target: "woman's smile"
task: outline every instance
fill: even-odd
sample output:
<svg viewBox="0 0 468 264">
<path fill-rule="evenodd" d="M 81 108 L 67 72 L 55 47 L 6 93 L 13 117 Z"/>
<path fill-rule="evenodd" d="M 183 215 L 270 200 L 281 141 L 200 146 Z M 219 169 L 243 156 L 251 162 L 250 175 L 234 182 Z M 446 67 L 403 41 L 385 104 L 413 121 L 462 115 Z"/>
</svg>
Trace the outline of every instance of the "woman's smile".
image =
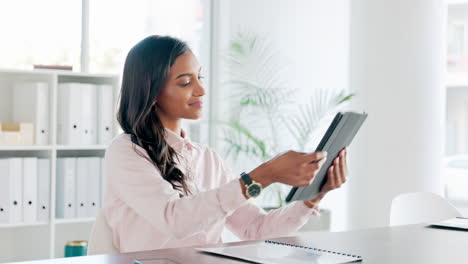
<svg viewBox="0 0 468 264">
<path fill-rule="evenodd" d="M 201 101 L 196 101 L 196 102 L 189 104 L 189 106 L 197 108 L 202 108 L 203 104 L 203 102 Z"/>
</svg>

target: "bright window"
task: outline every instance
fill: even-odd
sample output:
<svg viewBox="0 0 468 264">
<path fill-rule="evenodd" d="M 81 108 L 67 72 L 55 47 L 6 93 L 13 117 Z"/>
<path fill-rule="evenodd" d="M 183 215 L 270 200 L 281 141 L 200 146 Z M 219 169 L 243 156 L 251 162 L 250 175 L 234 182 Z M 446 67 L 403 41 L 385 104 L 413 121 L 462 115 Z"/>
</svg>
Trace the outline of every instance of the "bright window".
<svg viewBox="0 0 468 264">
<path fill-rule="evenodd" d="M 136 0 L 132 1 L 116 0 L 89 0 L 89 32 L 83 32 L 89 35 L 89 56 L 86 60 L 91 73 L 121 73 L 127 52 L 136 43 L 146 37 L 154 34 L 175 36 L 187 41 L 197 56 L 208 56 L 208 54 L 201 54 L 200 47 L 209 46 L 207 35 L 210 27 L 203 21 L 207 21 L 209 0 Z M 0 1 L 0 30 L 2 37 L 0 43 L 0 68 L 32 69 L 34 64 L 63 65 L 72 65 L 74 71 L 81 71 L 81 58 L 82 16 L 82 0 L 43 0 L 39 1 L 29 0 L 17 0 L 13 1 Z"/>
<path fill-rule="evenodd" d="M 13 1 L 0 1 L 0 31 L 1 35 L 0 48 L 0 68 L 33 69 L 32 64 L 48 64 L 73 65 L 74 70 L 80 70 L 81 38 L 81 0 L 69 0 L 65 1 L 57 0 L 43 0 L 39 1 L 29 0 L 17 0 Z"/>
<path fill-rule="evenodd" d="M 102 0 L 100 1 L 90 1 L 90 72 L 101 72 L 120 73 L 122 69 L 128 50 L 139 41 L 147 36 L 156 34 L 161 35 L 168 35 L 180 38 L 187 41 L 197 55 L 199 55 L 199 48 L 201 44 L 204 27 L 203 22 L 204 17 L 202 0 L 169 1 L 163 0 L 136 0 L 132 1 L 114 0 Z"/>
</svg>

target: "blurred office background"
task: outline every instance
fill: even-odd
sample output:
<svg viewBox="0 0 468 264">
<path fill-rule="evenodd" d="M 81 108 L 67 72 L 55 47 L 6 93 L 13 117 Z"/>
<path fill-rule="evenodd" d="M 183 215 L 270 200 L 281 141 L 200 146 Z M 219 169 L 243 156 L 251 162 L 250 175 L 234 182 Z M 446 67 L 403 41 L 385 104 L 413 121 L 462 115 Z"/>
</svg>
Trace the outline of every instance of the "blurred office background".
<svg viewBox="0 0 468 264">
<path fill-rule="evenodd" d="M 340 189 L 329 194 L 322 204 L 322 217 L 310 221 L 301 231 L 325 230 L 336 231 L 388 225 L 391 200 L 400 193 L 419 191 L 435 192 L 450 200 L 464 215 L 468 213 L 468 68 L 468 1 L 454 0 L 333 0 L 323 1 L 295 0 L 291 1 L 267 0 L 137 0 L 133 1 L 87 0 L 14 0 L 0 3 L 0 136 L 0 168 L 3 182 L 10 181 L 11 167 L 25 168 L 29 163 L 39 168 L 36 173 L 22 169 L 22 188 L 34 188 L 36 197 L 42 196 L 49 210 L 40 213 L 40 204 L 36 209 L 38 214 L 25 213 L 20 217 L 0 217 L 0 262 L 61 257 L 68 241 L 87 240 L 96 212 L 90 209 L 67 214 L 64 177 L 67 168 L 76 171 L 75 196 L 80 197 L 79 174 L 93 175 L 95 206 L 99 207 L 104 184 L 102 160 L 109 140 L 120 132 L 114 114 L 124 62 L 128 50 L 141 39 L 154 34 L 175 36 L 187 41 L 203 67 L 207 92 L 203 119 L 185 122 L 184 127 L 191 139 L 213 147 L 226 161 L 236 174 L 249 170 L 285 150 L 313 151 L 335 113 L 348 110 L 369 112 L 369 117 L 349 149 L 350 180 Z M 90 100 L 97 120 L 89 127 L 93 132 L 74 142 L 63 128 L 76 115 L 85 115 Z M 257 200 L 257 204 L 268 210 L 282 205 L 290 186 L 274 185 Z M 64 116 L 75 88 L 83 90 L 81 103 L 73 102 L 76 111 Z M 72 66 L 72 70 L 54 70 L 33 69 L 33 65 L 51 65 Z M 235 241 L 235 237 L 226 230 L 225 241 Z M 27 178 L 35 176 L 35 184 L 29 186 Z M 0 183 L 7 193 L 13 188 Z M 31 101 L 30 108 L 24 106 L 26 99 Z M 6 200 L 12 197 L 0 194 Z"/>
</svg>

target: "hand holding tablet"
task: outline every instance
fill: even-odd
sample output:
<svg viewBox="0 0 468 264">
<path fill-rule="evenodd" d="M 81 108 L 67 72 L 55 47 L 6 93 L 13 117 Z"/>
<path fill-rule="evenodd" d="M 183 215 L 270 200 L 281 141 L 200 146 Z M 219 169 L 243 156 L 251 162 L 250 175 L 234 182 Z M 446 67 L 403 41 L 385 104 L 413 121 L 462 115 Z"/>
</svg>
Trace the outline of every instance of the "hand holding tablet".
<svg viewBox="0 0 468 264">
<path fill-rule="evenodd" d="M 316 150 L 317 152 L 322 151 L 326 151 L 328 154 L 328 158 L 317 172 L 310 185 L 301 187 L 296 187 L 292 188 L 286 199 L 286 203 L 297 200 L 309 200 L 317 196 L 321 191 L 327 180 L 328 170 L 342 149 L 348 146 L 367 117 L 366 113 L 361 114 L 352 112 L 346 112 L 344 113 L 338 113 L 325 134 Z"/>
</svg>

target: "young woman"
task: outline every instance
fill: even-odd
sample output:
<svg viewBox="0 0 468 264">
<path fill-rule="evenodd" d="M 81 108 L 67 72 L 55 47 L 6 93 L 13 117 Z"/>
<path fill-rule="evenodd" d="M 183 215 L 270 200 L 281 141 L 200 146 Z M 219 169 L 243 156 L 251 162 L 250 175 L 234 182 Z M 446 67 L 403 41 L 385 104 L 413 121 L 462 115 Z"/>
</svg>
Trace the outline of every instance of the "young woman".
<svg viewBox="0 0 468 264">
<path fill-rule="evenodd" d="M 105 162 L 107 170 L 106 175 L 108 184 L 104 202 L 103 214 L 113 234 L 113 244 L 121 252 L 126 252 L 208 244 L 221 242 L 221 232 L 225 226 L 242 239 L 259 239 L 284 236 L 296 231 L 313 215 L 317 215 L 318 203 L 328 191 L 340 187 L 347 175 L 346 150 L 342 151 L 328 171 L 329 176 L 321 194 L 309 201 L 299 201 L 267 213 L 250 201 L 271 183 L 278 182 L 295 186 L 308 186 L 326 158 L 326 153 L 302 153 L 291 151 L 276 157 L 241 176 L 233 175 L 216 152 L 206 146 L 190 141 L 181 128 L 181 120 L 200 118 L 203 106 L 204 89 L 202 83 L 201 68 L 195 56 L 184 42 L 170 37 L 150 36 L 138 43 L 129 52 L 125 62 L 119 109 L 117 117 L 124 133 L 116 137 L 106 152 Z"/>
</svg>

